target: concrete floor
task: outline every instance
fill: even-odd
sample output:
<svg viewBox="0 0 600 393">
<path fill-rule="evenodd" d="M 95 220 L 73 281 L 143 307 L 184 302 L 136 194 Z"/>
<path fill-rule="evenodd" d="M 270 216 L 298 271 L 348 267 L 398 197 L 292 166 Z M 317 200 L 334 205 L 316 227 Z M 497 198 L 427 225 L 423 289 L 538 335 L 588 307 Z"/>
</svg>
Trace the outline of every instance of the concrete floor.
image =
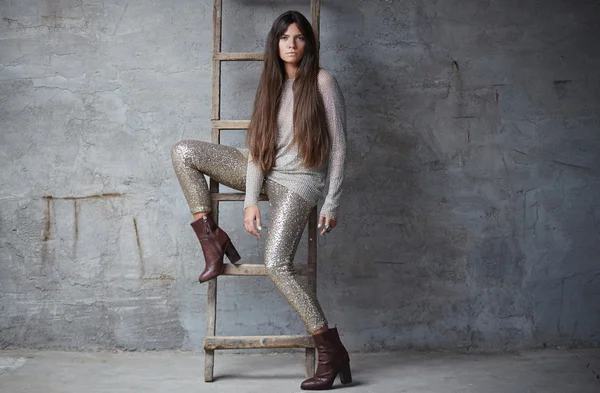
<svg viewBox="0 0 600 393">
<path fill-rule="evenodd" d="M 303 353 L 291 354 L 253 354 L 237 355 L 217 351 L 214 383 L 203 382 L 203 353 L 177 352 L 147 352 L 143 353 L 101 352 L 88 353 L 22 350 L 0 350 L 0 393 L 28 393 L 155 392 L 165 393 L 188 392 L 274 392 L 279 393 L 300 392 L 299 385 L 303 378 Z M 544 350 L 502 355 L 468 355 L 441 353 L 407 352 L 388 354 L 350 354 L 354 381 L 344 392 L 429 393 L 600 393 L 600 349 L 579 350 Z M 342 386 L 337 378 L 335 386 Z"/>
</svg>

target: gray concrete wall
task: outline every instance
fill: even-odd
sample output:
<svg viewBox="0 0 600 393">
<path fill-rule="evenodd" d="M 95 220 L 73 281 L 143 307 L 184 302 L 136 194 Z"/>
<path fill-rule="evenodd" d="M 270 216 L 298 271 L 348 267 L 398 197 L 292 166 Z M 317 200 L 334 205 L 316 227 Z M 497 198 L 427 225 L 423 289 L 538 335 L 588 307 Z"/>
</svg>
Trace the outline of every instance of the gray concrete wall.
<svg viewBox="0 0 600 393">
<path fill-rule="evenodd" d="M 392 350 L 410 347 L 480 350 L 501 350 L 548 345 L 598 345 L 600 341 L 600 72 L 600 5 L 593 1 L 358 1 L 326 0 L 322 7 L 322 65 L 336 75 L 348 103 L 349 161 L 339 227 L 319 243 L 319 295 L 331 324 L 337 324 L 351 350 Z M 202 349 L 206 287 L 195 282 L 202 265 L 201 251 L 189 224 L 191 217 L 170 165 L 169 148 L 184 138 L 209 140 L 212 2 L 193 0 L 45 0 L 0 1 L 0 347 L 166 349 Z M 303 333 L 303 325 L 267 278 L 224 278 L 220 280 L 218 334 L 238 335 Z M 308 14 L 308 1 L 225 1 L 224 51 L 260 51 L 273 18 L 291 7 Z M 247 118 L 261 67 L 257 62 L 224 65 L 223 119 Z M 243 231 L 241 202 L 223 206 L 222 221 L 248 263 L 261 263 L 264 244 Z M 232 132 L 223 143 L 243 145 L 243 132 Z M 306 260 L 303 245 L 296 260 Z M 262 209 L 268 226 L 268 203 Z"/>
</svg>

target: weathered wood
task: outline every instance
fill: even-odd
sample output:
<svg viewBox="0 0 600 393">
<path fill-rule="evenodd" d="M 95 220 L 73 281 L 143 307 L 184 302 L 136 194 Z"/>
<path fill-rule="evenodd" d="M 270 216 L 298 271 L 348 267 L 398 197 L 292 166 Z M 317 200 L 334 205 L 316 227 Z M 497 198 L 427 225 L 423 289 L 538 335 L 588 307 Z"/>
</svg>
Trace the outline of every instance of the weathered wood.
<svg viewBox="0 0 600 393">
<path fill-rule="evenodd" d="M 319 51 L 320 45 L 320 0 L 311 0 L 311 14 L 312 20 L 311 22 L 315 36 L 317 47 L 317 51 Z"/>
<path fill-rule="evenodd" d="M 245 193 L 213 193 L 212 192 L 211 197 L 213 201 L 244 201 L 245 197 Z M 268 196 L 264 194 L 260 194 L 258 200 L 261 201 L 268 201 Z"/>
<path fill-rule="evenodd" d="M 250 124 L 250 120 L 212 120 L 212 127 L 221 130 L 247 130 Z"/>
<path fill-rule="evenodd" d="M 317 207 L 315 206 L 310 213 L 308 225 L 308 250 L 306 270 L 306 275 L 308 279 L 309 290 L 316 295 L 317 283 L 317 240 L 319 235 L 317 226 L 318 218 Z M 306 348 L 306 359 L 305 363 L 306 367 L 306 377 L 309 378 L 315 375 L 316 351 L 314 348 Z"/>
<path fill-rule="evenodd" d="M 305 351 L 305 374 L 306 378 L 310 378 L 314 376 L 315 372 L 316 354 L 316 349 L 314 348 L 306 348 Z"/>
<path fill-rule="evenodd" d="M 213 55 L 221 52 L 222 24 L 222 0 L 214 0 L 213 11 Z"/>
<path fill-rule="evenodd" d="M 213 120 L 220 119 L 221 83 L 221 63 L 218 61 L 213 61 L 212 74 L 213 79 L 212 80 L 211 118 Z"/>
<path fill-rule="evenodd" d="M 225 61 L 264 61 L 264 53 L 242 53 L 224 52 L 214 53 L 213 58 L 214 60 Z"/>
<path fill-rule="evenodd" d="M 211 143 L 220 144 L 220 130 L 217 128 L 213 126 L 212 128 L 211 126 Z"/>
<path fill-rule="evenodd" d="M 216 332 L 217 285 L 217 280 L 213 279 L 208 282 L 207 295 L 206 322 L 206 335 L 214 336 Z M 220 114 L 221 67 L 221 62 L 213 60 L 212 75 L 211 110 L 211 119 L 220 119 Z M 222 0 L 214 0 L 213 15 L 213 54 L 221 52 L 221 39 L 222 25 L 221 21 L 222 9 Z M 205 382 L 212 382 L 214 379 L 214 359 L 215 355 L 214 350 L 207 350 L 205 353 L 205 359 L 204 376 Z M 211 143 L 220 143 L 220 134 L 218 129 L 211 128 Z M 210 192 L 219 192 L 219 184 L 215 181 L 210 179 Z M 213 202 L 213 216 L 218 223 L 218 202 Z"/>
<path fill-rule="evenodd" d="M 220 119 L 221 79 L 221 62 L 217 60 L 213 60 L 212 73 L 211 117 L 211 119 Z M 213 57 L 221 52 L 222 24 L 222 0 L 214 0 L 213 15 L 213 47 L 212 51 Z"/>
<path fill-rule="evenodd" d="M 219 223 L 219 200 L 212 197 L 212 215 L 214 219 L 217 224 Z M 220 195 L 219 190 L 219 183 L 210 177 L 209 182 L 211 196 L 216 195 Z M 219 129 L 211 128 L 211 143 L 220 144 L 220 133 Z"/>
<path fill-rule="evenodd" d="M 204 340 L 204 350 L 211 350 L 244 349 L 282 348 L 307 348 L 314 347 L 314 343 L 310 335 L 269 336 L 221 336 L 219 337 L 207 335 Z"/>
<path fill-rule="evenodd" d="M 217 279 L 213 279 L 208 282 L 207 295 L 206 322 L 206 335 L 210 335 L 214 336 L 216 333 L 216 319 L 217 297 Z M 214 378 L 214 362 L 215 354 L 213 350 L 207 350 L 205 353 L 205 382 L 213 382 Z M 216 201 L 212 201 L 212 215 L 217 225 L 219 221 L 219 203 Z M 213 128 L 211 131 L 211 143 L 220 143 L 220 137 L 219 130 Z M 219 193 L 219 183 L 211 178 L 210 181 L 210 189 L 211 193 Z"/>
<path fill-rule="evenodd" d="M 221 275 L 238 276 L 267 276 L 266 266 L 262 264 L 224 264 L 224 271 Z M 295 266 L 296 272 L 300 275 L 307 275 L 308 273 L 307 265 L 299 264 Z"/>
<path fill-rule="evenodd" d="M 208 282 L 206 317 L 206 336 L 214 336 L 216 332 L 216 316 L 217 294 L 217 280 L 213 279 Z M 207 350 L 205 353 L 205 363 L 204 376 L 205 382 L 212 382 L 214 379 L 214 350 Z"/>
</svg>

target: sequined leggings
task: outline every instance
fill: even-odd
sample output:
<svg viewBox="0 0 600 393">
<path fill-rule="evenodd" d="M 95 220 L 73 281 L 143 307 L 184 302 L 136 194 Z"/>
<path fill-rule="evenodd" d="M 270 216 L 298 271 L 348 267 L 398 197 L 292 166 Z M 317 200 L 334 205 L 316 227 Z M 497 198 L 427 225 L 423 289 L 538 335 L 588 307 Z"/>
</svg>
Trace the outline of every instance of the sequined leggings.
<svg viewBox="0 0 600 393">
<path fill-rule="evenodd" d="M 305 323 L 307 330 L 311 333 L 327 325 L 327 321 L 318 301 L 308 288 L 306 278 L 298 275 L 293 264 L 294 257 L 313 206 L 295 193 L 273 181 L 266 179 L 261 192 L 268 195 L 271 207 L 270 227 L 266 238 L 265 255 L 265 265 L 269 276 L 278 289 Z M 194 140 L 185 140 L 176 144 L 171 151 L 173 165 L 184 194 L 192 213 L 212 211 L 211 200 L 208 186 L 204 174 L 222 184 L 240 191 L 245 191 L 246 174 L 248 160 L 247 152 L 233 147 Z"/>
</svg>

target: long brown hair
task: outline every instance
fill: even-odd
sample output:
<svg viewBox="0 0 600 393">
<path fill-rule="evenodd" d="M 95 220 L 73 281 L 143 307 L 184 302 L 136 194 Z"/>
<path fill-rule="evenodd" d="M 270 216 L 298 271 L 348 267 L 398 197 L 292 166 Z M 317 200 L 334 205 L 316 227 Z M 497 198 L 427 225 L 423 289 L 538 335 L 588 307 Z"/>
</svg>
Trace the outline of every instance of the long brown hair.
<svg viewBox="0 0 600 393">
<path fill-rule="evenodd" d="M 276 19 L 267 37 L 264 60 L 264 66 L 254 103 L 253 111 L 246 141 L 252 159 L 258 163 L 265 174 L 269 172 L 275 164 L 277 133 L 277 111 L 280 103 L 282 88 L 286 78 L 284 63 L 279 54 L 279 40 L 291 24 L 296 23 L 305 39 L 305 48 L 303 57 L 296 72 L 293 88 L 294 99 L 293 118 L 294 136 L 293 141 L 298 144 L 299 155 L 305 168 L 319 167 L 325 162 L 331 143 L 327 127 L 323 102 L 318 89 L 319 56 L 317 42 L 311 25 L 301 13 L 294 11 L 287 11 Z"/>
</svg>

